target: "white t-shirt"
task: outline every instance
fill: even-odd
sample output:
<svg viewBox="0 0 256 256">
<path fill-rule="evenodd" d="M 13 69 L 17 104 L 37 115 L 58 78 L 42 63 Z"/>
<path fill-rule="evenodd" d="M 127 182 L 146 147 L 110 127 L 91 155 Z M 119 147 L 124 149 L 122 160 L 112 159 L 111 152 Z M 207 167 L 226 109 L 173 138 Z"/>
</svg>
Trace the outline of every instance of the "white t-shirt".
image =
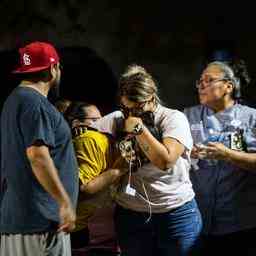
<svg viewBox="0 0 256 256">
<path fill-rule="evenodd" d="M 175 165 L 171 168 L 167 170 L 162 170 L 151 163 L 144 164 L 138 171 L 132 173 L 131 182 L 131 187 L 137 191 L 134 197 L 124 192 L 128 183 L 128 174 L 122 180 L 121 187 L 118 191 L 116 198 L 117 203 L 121 205 L 122 207 L 141 212 L 147 212 L 149 209 L 149 203 L 153 213 L 163 213 L 176 208 L 193 199 L 194 198 L 194 194 L 189 176 L 190 162 L 190 157 L 189 157 L 193 144 L 192 138 L 188 121 L 184 114 L 180 111 L 174 110 L 158 105 L 154 113 L 155 120 L 155 124 L 160 130 L 163 138 L 174 138 L 186 147 L 183 155 L 179 157 Z M 93 126 L 100 131 L 110 133 L 115 135 L 116 124 L 116 120 L 122 118 L 122 113 L 119 111 L 115 111 L 105 116 L 94 124 Z"/>
</svg>

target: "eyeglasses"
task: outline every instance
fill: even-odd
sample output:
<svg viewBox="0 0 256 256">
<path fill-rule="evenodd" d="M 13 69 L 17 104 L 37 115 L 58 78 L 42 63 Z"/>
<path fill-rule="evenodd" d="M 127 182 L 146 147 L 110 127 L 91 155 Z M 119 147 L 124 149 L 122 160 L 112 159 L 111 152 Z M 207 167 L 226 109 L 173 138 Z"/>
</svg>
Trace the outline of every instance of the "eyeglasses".
<svg viewBox="0 0 256 256">
<path fill-rule="evenodd" d="M 144 108 L 147 103 L 151 101 L 152 100 L 147 100 L 149 101 L 146 101 L 138 103 L 138 106 L 129 108 L 130 107 L 125 106 L 124 104 L 120 104 L 119 107 L 120 109 L 123 113 L 125 117 L 128 117 L 130 113 L 133 116 L 139 116 L 144 112 Z"/>
<path fill-rule="evenodd" d="M 102 117 L 87 117 L 85 118 L 81 118 L 81 121 L 90 120 L 94 122 L 100 119 Z"/>
<path fill-rule="evenodd" d="M 228 81 L 228 79 L 223 78 L 221 79 L 210 79 L 206 80 L 202 79 L 196 81 L 196 88 L 199 89 L 203 88 L 203 89 L 214 86 L 215 83 L 223 81 Z"/>
</svg>

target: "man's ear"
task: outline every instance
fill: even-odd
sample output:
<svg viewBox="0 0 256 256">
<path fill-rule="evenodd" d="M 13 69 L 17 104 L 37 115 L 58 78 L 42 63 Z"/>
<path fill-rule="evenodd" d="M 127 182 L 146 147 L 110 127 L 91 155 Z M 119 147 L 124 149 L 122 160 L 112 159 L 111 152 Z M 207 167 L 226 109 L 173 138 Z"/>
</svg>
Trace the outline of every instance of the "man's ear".
<svg viewBox="0 0 256 256">
<path fill-rule="evenodd" d="M 228 82 L 227 85 L 228 93 L 232 93 L 232 92 L 235 88 L 234 84 L 232 82 Z"/>
<path fill-rule="evenodd" d="M 52 78 L 55 78 L 57 74 L 57 64 L 51 64 L 50 69 L 50 73 Z"/>
<path fill-rule="evenodd" d="M 76 127 L 80 125 L 80 121 L 78 119 L 74 119 L 72 122 L 72 128 Z"/>
</svg>

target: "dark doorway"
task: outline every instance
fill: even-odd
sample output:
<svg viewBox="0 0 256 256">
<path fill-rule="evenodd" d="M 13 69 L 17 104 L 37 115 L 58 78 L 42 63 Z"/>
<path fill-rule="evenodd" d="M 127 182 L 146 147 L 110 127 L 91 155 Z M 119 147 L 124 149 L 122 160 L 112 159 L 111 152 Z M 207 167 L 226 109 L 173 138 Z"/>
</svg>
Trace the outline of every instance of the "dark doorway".
<svg viewBox="0 0 256 256">
<path fill-rule="evenodd" d="M 66 48 L 60 49 L 60 53 L 63 65 L 63 69 L 61 87 L 61 96 L 68 99 L 86 101 L 97 105 L 104 114 L 105 114 L 111 111 L 115 108 L 117 85 L 117 80 L 108 64 L 92 50 L 88 48 L 72 48 Z"/>
<path fill-rule="evenodd" d="M 97 55 L 95 51 L 85 47 L 66 47 L 58 50 L 61 58 L 61 62 L 63 65 L 63 69 L 61 81 L 61 88 L 60 90 L 62 98 L 66 98 L 70 100 L 76 100 L 85 101 L 97 105 L 104 115 L 105 114 L 115 109 L 117 85 L 117 80 L 111 68 L 104 60 L 104 59 Z M 19 59 L 17 50 L 0 52 L 0 67 L 1 87 L 0 108 L 9 94 L 18 84 L 16 77 L 11 73 L 17 64 Z"/>
</svg>

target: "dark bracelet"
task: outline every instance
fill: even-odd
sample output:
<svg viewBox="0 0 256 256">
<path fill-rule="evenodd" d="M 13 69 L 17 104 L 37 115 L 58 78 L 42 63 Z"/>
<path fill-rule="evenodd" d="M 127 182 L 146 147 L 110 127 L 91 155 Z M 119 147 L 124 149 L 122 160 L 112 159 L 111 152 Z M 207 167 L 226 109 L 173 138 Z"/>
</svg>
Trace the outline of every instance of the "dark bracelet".
<svg viewBox="0 0 256 256">
<path fill-rule="evenodd" d="M 139 123 L 138 123 L 134 126 L 133 130 L 133 134 L 135 135 L 139 135 L 143 132 L 144 128 L 143 124 Z"/>
</svg>

